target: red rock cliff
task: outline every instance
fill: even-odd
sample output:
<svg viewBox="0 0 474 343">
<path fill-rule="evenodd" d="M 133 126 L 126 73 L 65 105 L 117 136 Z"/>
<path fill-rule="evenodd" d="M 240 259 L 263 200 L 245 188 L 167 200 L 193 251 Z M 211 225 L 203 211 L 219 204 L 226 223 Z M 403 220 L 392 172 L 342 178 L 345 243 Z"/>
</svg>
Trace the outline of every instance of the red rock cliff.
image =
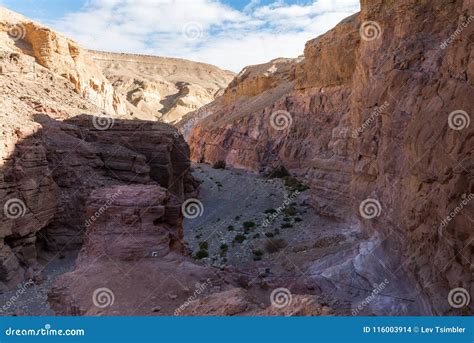
<svg viewBox="0 0 474 343">
<path fill-rule="evenodd" d="M 472 229 L 474 208 L 473 156 L 474 125 L 469 125 L 474 103 L 474 22 L 474 3 L 469 0 L 445 1 L 409 0 L 399 1 L 365 1 L 361 2 L 361 12 L 343 21 L 332 30 L 306 44 L 303 62 L 293 61 L 289 75 L 262 87 L 256 80 L 253 90 L 241 91 L 245 83 L 237 78 L 225 93 L 234 94 L 234 98 L 219 99 L 205 108 L 207 117 L 196 125 L 189 138 L 192 160 L 211 163 L 224 159 L 228 164 L 256 171 L 263 171 L 281 163 L 309 184 L 313 192 L 312 205 L 319 212 L 360 226 L 368 236 L 373 255 L 383 254 L 389 270 L 406 269 L 411 273 L 416 289 L 411 296 L 421 298 L 427 313 L 465 313 L 451 308 L 446 300 L 450 289 L 462 287 L 473 295 L 474 233 Z M 360 209 L 367 199 L 375 199 L 379 215 L 372 219 L 362 218 Z M 279 69 L 275 62 L 269 69 L 274 71 Z M 472 302 L 467 311 L 473 313 Z"/>
</svg>

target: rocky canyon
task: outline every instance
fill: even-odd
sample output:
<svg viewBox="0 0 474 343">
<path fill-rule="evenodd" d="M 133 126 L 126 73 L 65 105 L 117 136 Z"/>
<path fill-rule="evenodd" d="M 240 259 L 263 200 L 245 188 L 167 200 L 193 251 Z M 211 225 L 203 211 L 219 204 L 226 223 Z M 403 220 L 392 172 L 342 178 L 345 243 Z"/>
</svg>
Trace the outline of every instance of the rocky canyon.
<svg viewBox="0 0 474 343">
<path fill-rule="evenodd" d="M 474 105 L 474 2 L 470 0 L 435 1 L 421 0 L 361 0 L 360 10 L 324 34 L 307 41 L 303 55 L 246 67 L 237 74 L 209 64 L 183 59 L 88 50 L 66 36 L 15 12 L 0 8 L 0 315 L 115 315 L 234 316 L 421 315 L 474 315 L 474 127 L 471 122 Z"/>
</svg>

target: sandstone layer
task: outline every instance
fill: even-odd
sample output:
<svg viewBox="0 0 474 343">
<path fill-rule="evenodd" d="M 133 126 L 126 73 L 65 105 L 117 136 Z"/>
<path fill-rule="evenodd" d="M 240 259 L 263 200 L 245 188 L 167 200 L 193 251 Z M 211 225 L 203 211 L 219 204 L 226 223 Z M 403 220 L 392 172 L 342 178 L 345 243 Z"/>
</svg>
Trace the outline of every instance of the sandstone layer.
<svg viewBox="0 0 474 343">
<path fill-rule="evenodd" d="M 63 43 L 73 44 L 68 40 L 23 17 L 2 9 L 2 19 L 9 19 L 3 24 L 1 34 L 0 67 L 0 132 L 0 196 L 1 200 L 0 223 L 0 291 L 14 287 L 23 280 L 34 278 L 43 268 L 38 262 L 38 255 L 47 252 L 57 256 L 80 248 L 84 237 L 86 215 L 85 204 L 90 192 L 96 188 L 119 184 L 160 184 L 181 198 L 195 190 L 195 184 L 189 173 L 189 150 L 187 144 L 177 136 L 171 126 L 157 122 L 135 121 L 128 114 L 118 115 L 119 103 L 114 104 L 114 93 L 99 93 L 109 88 L 100 86 L 96 95 L 104 99 L 99 102 L 89 91 L 79 90 L 77 84 L 63 74 L 63 68 L 78 80 L 88 80 L 89 72 L 106 84 L 106 80 L 97 68 L 86 63 L 87 52 L 81 50 L 83 57 L 70 60 L 70 56 L 60 48 Z M 20 25 L 24 28 L 47 33 L 49 44 L 58 44 L 58 49 L 52 52 L 46 46 L 38 48 L 36 56 L 27 48 L 30 37 L 28 30 L 22 32 L 23 38 L 13 37 L 12 25 Z M 81 85 L 89 84 L 94 89 L 93 82 L 80 81 Z M 93 112 L 96 116 L 80 115 Z"/>
<path fill-rule="evenodd" d="M 94 104 L 111 114 L 126 114 L 125 104 L 115 91 L 109 81 L 104 77 L 87 50 L 83 49 L 75 42 L 44 26 L 18 14 L 0 7 L 0 43 L 2 50 L 28 55 L 34 57 L 37 63 L 70 81 L 77 93 Z M 29 69 L 36 68 L 32 62 Z"/>
<path fill-rule="evenodd" d="M 309 295 L 295 295 L 283 309 L 269 303 L 268 290 L 262 296 L 236 286 L 235 274 L 203 266 L 186 256 L 183 240 L 181 202 L 163 187 L 150 185 L 129 185 L 100 188 L 92 192 L 87 202 L 86 209 L 89 223 L 84 244 L 74 270 L 61 276 L 49 294 L 49 302 L 57 315 L 168 315 L 185 316 L 208 315 L 272 315 L 315 316 L 332 314 L 331 310 L 318 302 L 316 297 Z"/>
<path fill-rule="evenodd" d="M 176 123 L 187 113 L 195 110 L 212 101 L 219 95 L 232 79 L 234 75 L 232 72 L 222 70 L 212 65 L 180 59 L 150 56 L 90 51 L 93 59 L 99 66 L 104 74 L 114 87 L 117 92 L 125 99 L 129 112 L 138 117 L 155 118 L 168 123 Z"/>
<path fill-rule="evenodd" d="M 474 25 L 470 24 L 474 8 L 471 0 L 444 2 L 406 0 L 401 1 L 361 1 L 361 12 L 343 21 L 332 30 L 306 44 L 303 60 L 291 62 L 289 78 L 267 83 L 266 70 L 250 82 L 238 76 L 221 97 L 206 107 L 209 116 L 196 124 L 188 139 L 193 161 L 212 163 L 223 159 L 227 164 L 258 172 L 266 172 L 281 164 L 309 185 L 312 191 L 312 204 L 316 211 L 359 228 L 366 241 L 350 254 L 329 260 L 315 262 L 312 275 L 319 284 L 329 281 L 336 284 L 350 277 L 349 269 L 367 279 L 368 285 L 379 284 L 389 271 L 388 281 L 401 283 L 397 296 L 421 301 L 420 314 L 473 314 L 473 303 L 461 309 L 452 308 L 447 301 L 450 290 L 462 287 L 474 298 L 473 267 L 474 261 L 473 202 L 469 200 L 474 192 L 473 173 L 473 127 L 472 122 L 474 67 Z M 375 215 L 363 211 L 367 198 L 375 205 Z M 402 270 L 411 277 L 401 277 Z"/>
</svg>

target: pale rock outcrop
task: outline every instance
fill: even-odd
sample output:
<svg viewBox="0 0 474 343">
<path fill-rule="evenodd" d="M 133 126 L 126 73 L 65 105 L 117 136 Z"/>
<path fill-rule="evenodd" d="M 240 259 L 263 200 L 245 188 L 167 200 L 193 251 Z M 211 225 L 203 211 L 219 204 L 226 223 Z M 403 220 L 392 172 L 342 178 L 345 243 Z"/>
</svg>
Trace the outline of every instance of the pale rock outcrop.
<svg viewBox="0 0 474 343">
<path fill-rule="evenodd" d="M 148 120 L 155 119 L 169 123 L 176 123 L 187 113 L 195 110 L 212 101 L 218 96 L 222 94 L 223 90 L 233 78 L 233 73 L 208 64 L 174 58 L 90 51 L 91 56 L 106 77 L 113 85 L 117 93 L 121 94 L 126 101 L 128 109 L 135 117 Z"/>
<path fill-rule="evenodd" d="M 81 48 L 77 43 L 46 27 L 16 13 L 0 7 L 0 40 L 2 49 L 17 53 L 33 56 L 39 64 L 70 81 L 77 93 L 110 114 L 123 115 L 127 113 L 125 105 L 123 101 L 92 59 L 88 51 Z"/>
</svg>

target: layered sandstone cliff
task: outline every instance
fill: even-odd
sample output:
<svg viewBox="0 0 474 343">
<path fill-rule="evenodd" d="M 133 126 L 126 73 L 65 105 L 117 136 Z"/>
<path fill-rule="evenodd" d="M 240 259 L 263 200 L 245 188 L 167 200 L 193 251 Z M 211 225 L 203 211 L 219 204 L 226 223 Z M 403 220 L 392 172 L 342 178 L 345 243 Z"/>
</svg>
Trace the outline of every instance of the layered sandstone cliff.
<svg viewBox="0 0 474 343">
<path fill-rule="evenodd" d="M 361 1 L 361 13 L 346 19 L 326 34 L 306 43 L 303 61 L 292 62 L 291 78 L 267 83 L 266 71 L 260 71 L 262 81 L 247 82 L 244 78 L 236 78 L 226 91 L 227 95 L 206 106 L 209 115 L 195 126 L 188 139 L 193 161 L 213 163 L 224 159 L 228 164 L 256 171 L 267 171 L 281 164 L 310 185 L 312 192 L 312 204 L 316 211 L 360 228 L 366 239 L 355 252 L 332 260 L 318 261 L 311 270 L 316 281 L 343 282 L 353 272 L 365 278 L 369 285 L 381 282 L 381 276 L 389 271 L 389 282 L 402 282 L 396 297 L 421 301 L 420 313 L 435 314 L 473 313 L 473 303 L 462 309 L 453 308 L 447 301 L 450 290 L 461 287 L 474 296 L 473 267 L 474 261 L 473 202 L 469 200 L 473 192 L 473 126 L 469 124 L 474 103 L 473 81 L 474 25 L 470 24 L 474 9 L 472 1 L 437 2 L 408 0 L 396 1 Z M 372 203 L 374 212 L 365 213 L 367 200 Z M 402 270 L 410 274 L 411 278 L 401 277 Z"/>
<path fill-rule="evenodd" d="M 0 166 L 0 292 L 14 287 L 24 280 L 35 278 L 43 268 L 37 255 L 46 252 L 56 254 L 73 251 L 81 247 L 86 223 L 85 202 L 94 189 L 109 185 L 132 184 L 160 185 L 167 188 L 179 198 L 195 190 L 195 184 L 189 172 L 189 150 L 187 144 L 175 134 L 171 126 L 161 123 L 132 120 L 130 115 L 118 115 L 122 106 L 111 86 L 84 50 L 75 51 L 75 43 L 17 14 L 1 9 L 0 72 Z M 72 49 L 65 52 L 65 44 Z M 82 114 L 92 112 L 95 116 Z"/>
<path fill-rule="evenodd" d="M 0 7 L 0 43 L 2 50 L 34 57 L 37 63 L 70 81 L 76 92 L 89 101 L 111 114 L 126 114 L 126 107 L 120 96 L 116 92 L 110 83 L 103 75 L 98 67 L 92 59 L 89 52 L 80 47 L 77 43 L 46 27 L 16 13 Z M 32 62 L 29 69 L 36 68 Z"/>
<path fill-rule="evenodd" d="M 117 92 L 125 99 L 128 108 L 135 116 L 153 118 L 169 123 L 177 122 L 187 113 L 193 111 L 214 100 L 223 90 L 233 78 L 233 73 L 208 64 L 173 58 L 90 51 L 93 59 L 99 66 L 104 74 L 114 87 Z"/>
</svg>

